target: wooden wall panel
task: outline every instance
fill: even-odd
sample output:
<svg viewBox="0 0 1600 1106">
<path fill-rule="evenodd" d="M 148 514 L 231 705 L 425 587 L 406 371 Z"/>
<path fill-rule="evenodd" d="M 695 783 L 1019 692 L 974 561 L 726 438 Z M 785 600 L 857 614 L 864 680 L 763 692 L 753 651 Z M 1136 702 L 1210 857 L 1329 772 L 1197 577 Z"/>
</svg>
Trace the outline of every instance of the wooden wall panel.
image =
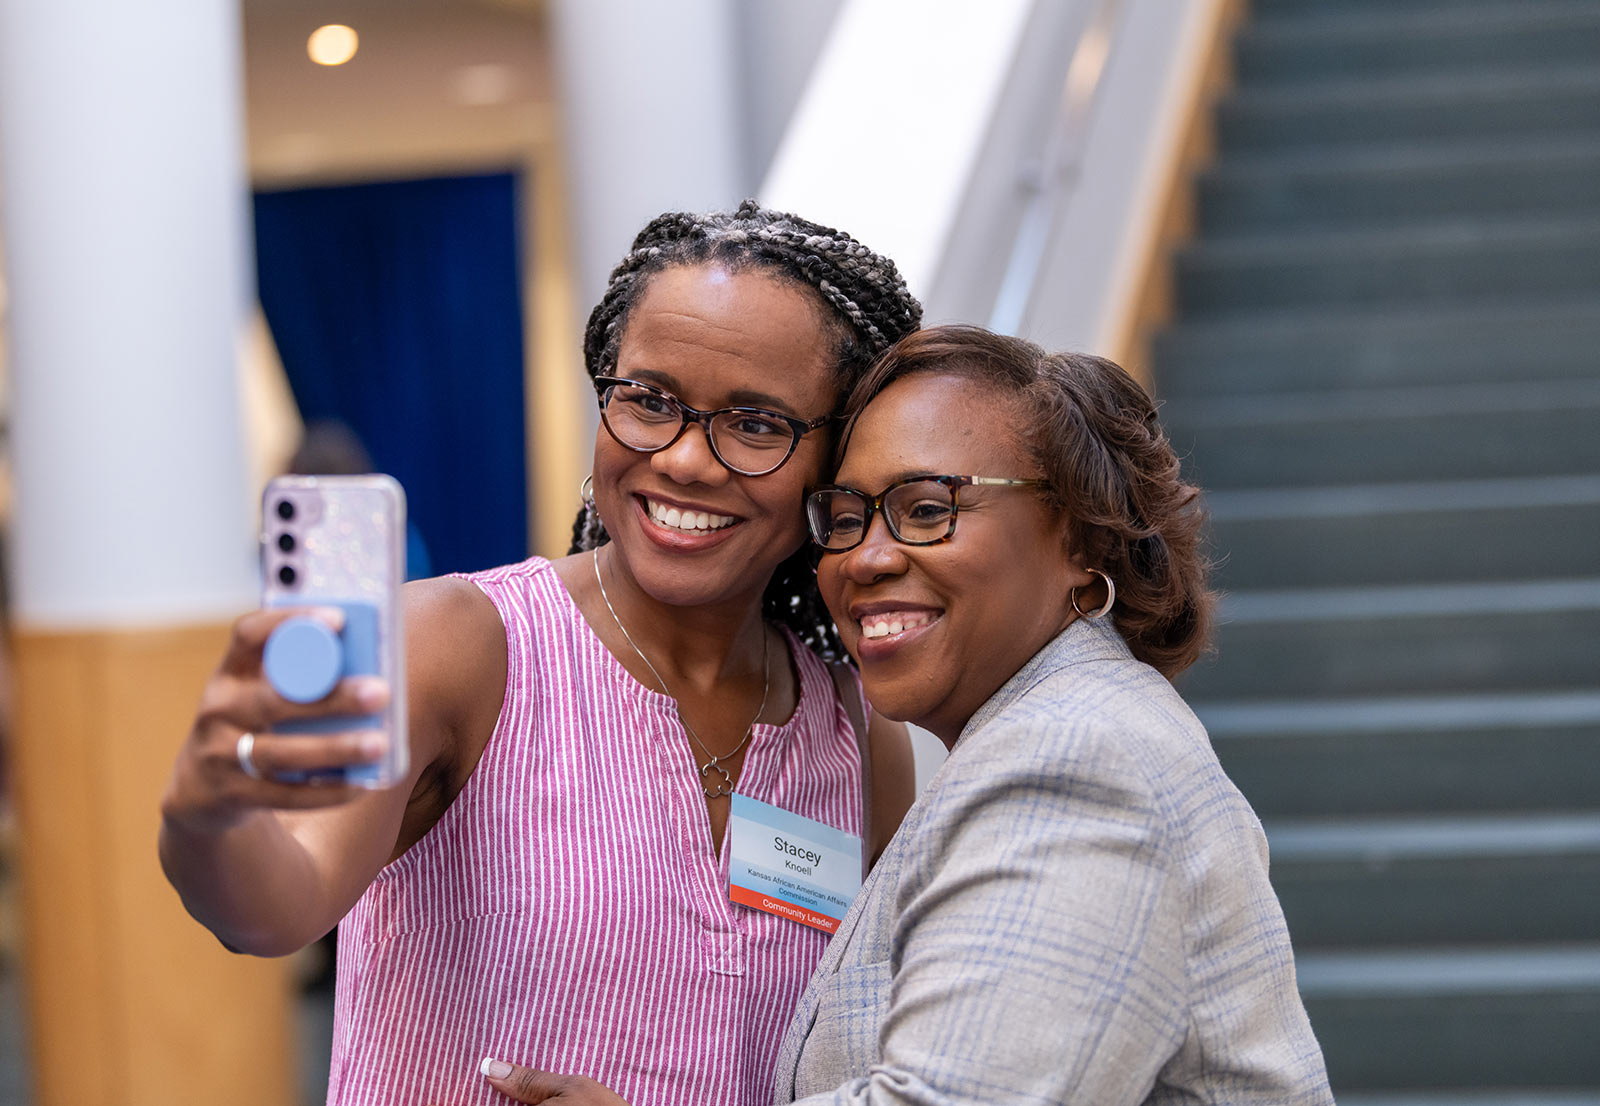
<svg viewBox="0 0 1600 1106">
<path fill-rule="evenodd" d="M 157 860 L 158 801 L 177 744 L 186 731 L 202 682 L 222 652 L 225 626 L 140 632 L 20 633 L 16 637 L 18 703 L 16 760 L 25 980 L 37 1106 L 169 1106 L 174 1103 L 225 1103 L 247 1106 L 288 1106 L 294 1099 L 288 979 L 285 964 L 232 955 L 184 911 Z"/>
</svg>

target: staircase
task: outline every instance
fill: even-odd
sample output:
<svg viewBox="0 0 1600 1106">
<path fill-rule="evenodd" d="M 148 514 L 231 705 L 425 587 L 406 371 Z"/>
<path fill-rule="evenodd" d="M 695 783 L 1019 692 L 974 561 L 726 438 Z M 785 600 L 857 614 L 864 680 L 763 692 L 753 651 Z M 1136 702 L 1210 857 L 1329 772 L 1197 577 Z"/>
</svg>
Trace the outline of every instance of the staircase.
<svg viewBox="0 0 1600 1106">
<path fill-rule="evenodd" d="M 1257 0 L 1235 43 L 1238 84 L 1217 109 L 1220 158 L 1199 182 L 1200 236 L 1178 257 L 1179 321 L 1156 340 L 1154 374 L 1169 429 L 1209 498 L 1224 602 L 1216 656 L 1181 681 L 1229 771 L 1263 818 L 1273 850 L 1273 875 L 1297 949 L 1301 988 L 1341 1106 L 1600 1105 L 1600 0 Z"/>
</svg>

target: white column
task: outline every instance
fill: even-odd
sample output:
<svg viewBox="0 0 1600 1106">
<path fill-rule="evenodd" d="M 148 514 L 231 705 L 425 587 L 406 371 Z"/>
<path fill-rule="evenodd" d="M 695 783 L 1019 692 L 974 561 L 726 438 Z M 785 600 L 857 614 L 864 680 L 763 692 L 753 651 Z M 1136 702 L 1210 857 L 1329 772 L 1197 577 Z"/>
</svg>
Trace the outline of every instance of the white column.
<svg viewBox="0 0 1600 1106">
<path fill-rule="evenodd" d="M 289 1056 L 289 994 L 283 965 L 231 955 L 185 913 L 155 860 L 159 794 L 205 678 L 223 651 L 228 618 L 251 605 L 256 589 L 236 372 L 247 283 L 237 0 L 0 0 L 0 231 L 5 237 L 11 347 L 17 686 L 16 775 L 32 1100 L 42 1106 L 134 1106 L 176 1101 L 285 1106 L 295 1099 Z"/>
<path fill-rule="evenodd" d="M 242 157 L 237 4 L 229 0 L 0 0 L 0 202 L 9 279 L 15 481 L 14 592 L 18 624 L 31 628 L 128 627 L 210 620 L 248 605 L 255 590 L 236 379 L 237 346 L 246 298 L 246 186 Z"/>
<path fill-rule="evenodd" d="M 744 180 L 735 26 L 728 0 L 556 0 L 552 7 L 574 223 L 579 307 L 585 314 L 601 296 L 608 270 L 623 257 L 633 236 L 649 219 L 666 210 L 706 210 L 732 207 L 753 191 L 754 182 Z"/>
</svg>

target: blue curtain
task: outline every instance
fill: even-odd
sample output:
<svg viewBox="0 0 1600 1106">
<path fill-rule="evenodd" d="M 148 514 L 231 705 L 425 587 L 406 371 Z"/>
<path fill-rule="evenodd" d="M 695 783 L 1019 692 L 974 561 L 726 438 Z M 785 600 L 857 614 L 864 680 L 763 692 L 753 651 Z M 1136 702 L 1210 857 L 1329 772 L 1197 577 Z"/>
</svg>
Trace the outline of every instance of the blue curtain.
<svg viewBox="0 0 1600 1106">
<path fill-rule="evenodd" d="M 470 570 L 521 559 L 527 552 L 523 340 L 515 175 L 499 174 L 257 193 L 254 204 L 259 295 L 291 387 L 305 420 L 343 420 L 365 444 L 377 469 L 395 476 L 406 489 L 411 519 L 429 551 L 434 572 Z"/>
</svg>

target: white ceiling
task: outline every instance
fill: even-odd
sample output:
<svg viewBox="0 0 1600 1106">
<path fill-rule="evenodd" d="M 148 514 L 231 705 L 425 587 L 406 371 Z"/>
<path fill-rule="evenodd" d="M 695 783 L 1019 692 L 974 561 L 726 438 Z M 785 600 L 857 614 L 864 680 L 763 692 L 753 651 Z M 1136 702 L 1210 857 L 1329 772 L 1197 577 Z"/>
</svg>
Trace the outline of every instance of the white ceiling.
<svg viewBox="0 0 1600 1106">
<path fill-rule="evenodd" d="M 520 164 L 552 131 L 552 89 L 543 0 L 243 0 L 246 108 L 250 162 L 255 183 L 268 186 Z M 304 46 L 310 33 L 324 23 L 346 23 L 357 30 L 361 47 L 353 60 L 336 68 L 310 62 Z"/>
</svg>

